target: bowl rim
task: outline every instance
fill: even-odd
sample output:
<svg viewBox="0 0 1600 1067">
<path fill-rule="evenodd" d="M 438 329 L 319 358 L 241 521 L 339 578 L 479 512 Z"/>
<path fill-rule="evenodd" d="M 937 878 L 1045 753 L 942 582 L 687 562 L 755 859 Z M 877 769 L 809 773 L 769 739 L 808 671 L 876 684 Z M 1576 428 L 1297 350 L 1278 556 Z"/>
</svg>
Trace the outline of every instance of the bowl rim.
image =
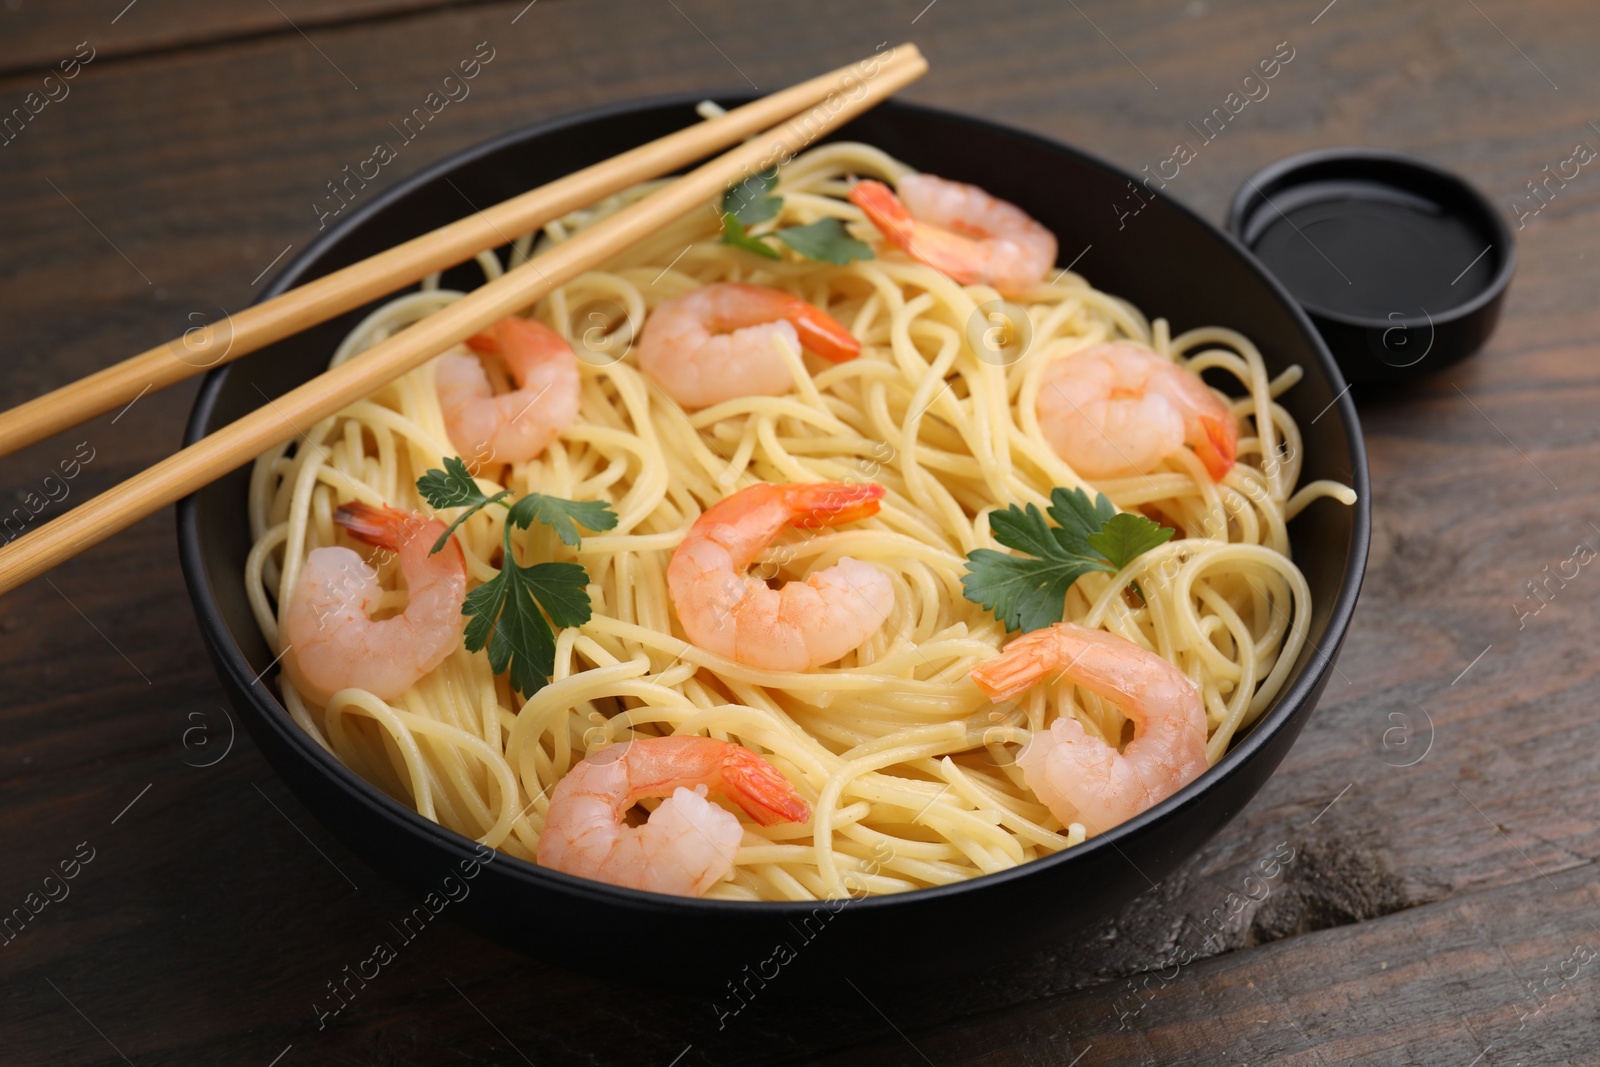
<svg viewBox="0 0 1600 1067">
<path fill-rule="evenodd" d="M 1417 156 L 1392 150 L 1360 147 L 1328 147 L 1301 152 L 1274 161 L 1246 178 L 1229 203 L 1224 229 L 1254 256 L 1254 250 L 1243 244 L 1244 227 L 1254 213 L 1251 206 L 1259 202 L 1270 204 L 1266 192 L 1301 171 L 1326 163 L 1376 163 L 1416 172 L 1456 189 L 1471 208 L 1466 214 L 1491 234 L 1494 248 L 1502 252 L 1499 267 L 1481 290 L 1467 300 L 1437 312 L 1390 319 L 1337 311 L 1311 301 L 1302 301 L 1291 295 L 1291 299 L 1310 314 L 1330 322 L 1370 330 L 1407 329 L 1448 325 L 1477 314 L 1504 295 L 1514 274 L 1517 256 L 1515 240 L 1508 224 L 1488 198 L 1465 178 Z"/>
<path fill-rule="evenodd" d="M 1228 229 L 1216 225 L 1179 200 L 1167 198 L 1170 207 L 1222 240 L 1291 314 L 1336 395 L 1332 402 L 1351 445 L 1351 480 L 1358 499 L 1352 507 L 1352 534 L 1343 577 L 1329 615 L 1325 648 L 1311 644 L 1312 656 L 1250 729 L 1211 768 L 1175 794 L 1108 831 L 1071 848 L 1008 869 L 947 884 L 891 894 L 846 898 L 851 911 L 909 910 L 935 905 L 956 896 L 1044 875 L 1055 868 L 1109 850 L 1122 853 L 1119 843 L 1201 799 L 1207 791 L 1236 774 L 1294 717 L 1317 690 L 1347 632 L 1364 577 L 1370 538 L 1370 482 L 1363 436 L 1345 377 L 1304 309 Z M 220 610 L 205 567 L 196 493 L 178 502 L 177 521 L 180 561 L 202 631 L 215 659 L 239 693 L 246 694 L 263 725 L 270 726 L 288 746 L 349 797 L 413 835 L 465 859 L 478 843 L 421 815 L 350 770 L 301 727 L 245 657 Z M 742 102 L 756 95 L 747 90 L 722 93 L 690 92 L 627 100 L 532 123 L 459 150 L 419 170 L 330 226 L 276 274 L 254 303 L 277 296 L 337 239 L 436 179 L 517 143 L 557 134 L 626 114 L 680 108 L 687 114 L 702 99 Z M 824 901 L 744 901 L 681 897 L 616 886 L 556 871 L 496 850 L 494 867 L 546 889 L 634 910 L 792 920 L 815 911 Z M 1036 133 L 943 108 L 893 98 L 879 109 L 918 113 L 958 126 L 1029 142 L 1116 177 L 1132 180 L 1131 173 L 1090 153 Z M 202 437 L 232 364 L 206 372 L 185 429 L 186 446 Z"/>
</svg>

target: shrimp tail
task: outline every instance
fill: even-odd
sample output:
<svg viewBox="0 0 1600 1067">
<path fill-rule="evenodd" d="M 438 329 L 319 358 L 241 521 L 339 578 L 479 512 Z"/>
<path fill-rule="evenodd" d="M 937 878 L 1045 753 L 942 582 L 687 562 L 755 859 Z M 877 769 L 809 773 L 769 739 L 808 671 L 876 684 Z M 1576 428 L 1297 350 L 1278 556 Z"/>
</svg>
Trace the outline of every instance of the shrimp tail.
<svg viewBox="0 0 1600 1067">
<path fill-rule="evenodd" d="M 501 333 L 501 323 L 497 322 L 484 330 L 468 338 L 465 343 L 471 350 L 480 355 L 499 355 L 503 353 L 505 347 Z"/>
<path fill-rule="evenodd" d="M 1234 465 L 1237 447 L 1237 429 L 1233 420 L 1201 415 L 1199 420 L 1204 436 L 1193 444 L 1195 451 L 1214 481 L 1220 482 Z"/>
<path fill-rule="evenodd" d="M 339 506 L 335 511 L 333 520 L 354 538 L 364 543 L 392 550 L 397 549 L 430 520 L 417 514 L 390 507 L 356 501 Z"/>
<path fill-rule="evenodd" d="M 857 358 L 861 350 L 861 342 L 841 324 L 825 312 L 803 301 L 795 300 L 796 306 L 785 317 L 794 327 L 803 346 L 820 357 L 832 363 L 843 363 Z"/>
<path fill-rule="evenodd" d="M 1030 688 L 1057 667 L 1058 656 L 1054 655 L 1054 642 L 1050 638 L 1051 631 L 1047 628 L 1022 635 L 1007 645 L 1003 654 L 981 662 L 970 670 L 969 676 L 992 701 L 1006 700 Z"/>
<path fill-rule="evenodd" d="M 802 823 L 810 818 L 810 807 L 791 783 L 766 760 L 750 750 L 731 745 L 721 763 L 721 791 L 757 823 L 766 826 L 782 822 Z"/>
<path fill-rule="evenodd" d="M 505 357 L 525 353 L 531 356 L 559 353 L 567 344 L 560 334 L 541 322 L 521 318 L 514 315 L 503 318 L 466 341 L 467 346 L 478 354 Z"/>
<path fill-rule="evenodd" d="M 857 182 L 848 195 L 849 200 L 861 209 L 892 245 L 940 271 L 959 284 L 970 284 L 979 280 L 980 274 L 969 261 L 971 242 L 957 234 L 919 223 L 896 193 L 882 182 L 868 180 Z"/>
<path fill-rule="evenodd" d="M 907 247 L 915 235 L 916 221 L 899 197 L 885 183 L 875 180 L 864 180 L 856 183 L 849 192 L 848 199 L 862 210 L 873 224 L 897 247 Z"/>
<path fill-rule="evenodd" d="M 822 482 L 793 484 L 785 487 L 788 502 L 793 512 L 788 525 L 800 528 L 817 528 L 844 524 L 874 515 L 880 510 L 880 502 L 886 491 L 883 486 L 873 483 Z"/>
</svg>

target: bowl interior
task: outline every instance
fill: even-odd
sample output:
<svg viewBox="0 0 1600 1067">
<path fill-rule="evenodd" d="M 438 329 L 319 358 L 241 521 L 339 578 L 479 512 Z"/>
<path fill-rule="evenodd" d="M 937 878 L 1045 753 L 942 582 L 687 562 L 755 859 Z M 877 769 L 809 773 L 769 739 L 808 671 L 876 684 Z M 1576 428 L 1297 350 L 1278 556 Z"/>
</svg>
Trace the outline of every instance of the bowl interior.
<svg viewBox="0 0 1600 1067">
<path fill-rule="evenodd" d="M 986 122 L 907 104 L 890 102 L 850 124 L 837 136 L 869 142 L 920 169 L 977 184 L 1022 206 L 1060 237 L 1062 259 L 1097 286 L 1171 322 L 1174 332 L 1206 324 L 1229 326 L 1254 339 L 1273 372 L 1298 363 L 1306 377 L 1279 401 L 1294 415 L 1304 436 L 1303 479 L 1333 478 L 1354 486 L 1362 500 L 1354 509 L 1319 499 L 1289 525 L 1294 554 L 1315 600 L 1304 650 L 1280 699 L 1213 770 L 1170 800 L 1083 846 L 1002 874 L 852 905 L 852 916 L 894 909 L 921 914 L 944 901 L 986 891 L 999 904 L 1005 887 L 1054 880 L 1052 893 L 1075 892 L 1080 919 L 1146 888 L 1142 880 L 1124 887 L 1113 874 L 1087 877 L 1120 853 L 1156 878 L 1199 847 L 1269 776 L 1309 711 L 1352 611 L 1366 555 L 1368 486 L 1364 454 L 1353 408 L 1337 369 L 1302 311 L 1233 239 L 1169 198 L 1136 198 L 1129 175 L 1073 149 Z M 470 854 L 467 841 L 434 825 L 345 770 L 290 721 L 269 682 L 252 682 L 275 658 L 256 628 L 241 580 L 250 541 L 246 513 L 247 468 L 211 484 L 181 505 L 179 533 L 186 576 L 221 675 L 262 748 L 307 804 L 372 861 L 376 845 L 353 838 L 367 827 L 394 844 L 375 862 L 405 876 L 409 868 Z M 273 295 L 549 180 L 695 121 L 690 98 L 614 109 L 517 132 L 446 160 L 340 220 L 286 269 L 265 295 Z M 190 441 L 221 426 L 319 373 L 340 339 L 368 309 L 361 309 L 210 372 L 188 427 Z M 810 910 L 802 906 L 678 900 L 583 882 L 503 856 L 493 866 L 509 897 L 555 893 L 573 908 L 628 908 L 691 918 L 765 915 L 784 920 Z M 1197 816 L 1194 807 L 1206 792 L 1231 794 Z M 476 285 L 480 277 L 470 265 L 454 281 L 460 288 Z"/>
<path fill-rule="evenodd" d="M 1228 230 L 1254 250 L 1267 232 L 1302 207 L 1331 206 L 1336 214 L 1375 206 L 1400 205 L 1406 209 L 1387 217 L 1402 220 L 1398 230 L 1409 243 L 1402 268 L 1432 280 L 1439 291 L 1427 300 L 1427 313 L 1410 306 L 1397 307 L 1393 294 L 1362 310 L 1336 309 L 1301 293 L 1300 304 L 1320 317 L 1383 330 L 1400 323 L 1421 326 L 1429 317 L 1437 323 L 1468 314 L 1486 304 L 1508 283 L 1514 262 L 1514 246 L 1507 226 L 1492 203 L 1463 179 L 1422 160 L 1396 153 L 1366 149 L 1331 149 L 1308 152 L 1273 163 L 1240 187 L 1229 210 Z M 1427 222 L 1436 228 L 1418 232 L 1408 227 L 1408 218 Z M 1467 243 L 1458 246 L 1446 239 L 1458 236 Z M 1360 279 L 1357 266 L 1344 265 Z"/>
</svg>

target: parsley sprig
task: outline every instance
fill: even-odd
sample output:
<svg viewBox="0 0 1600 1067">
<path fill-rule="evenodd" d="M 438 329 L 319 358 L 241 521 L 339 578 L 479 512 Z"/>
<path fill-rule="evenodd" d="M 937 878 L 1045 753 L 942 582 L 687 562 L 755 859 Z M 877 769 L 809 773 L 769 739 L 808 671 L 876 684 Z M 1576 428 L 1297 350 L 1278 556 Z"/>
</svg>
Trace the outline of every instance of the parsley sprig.
<svg viewBox="0 0 1600 1067">
<path fill-rule="evenodd" d="M 459 456 L 444 460 L 444 469 L 429 469 L 417 482 L 419 493 L 434 508 L 466 507 L 433 545 L 429 554 L 440 551 L 460 524 L 483 508 L 497 503 L 509 510 L 503 533 L 505 550 L 499 575 L 468 593 L 461 612 L 468 618 L 463 634 L 467 649 L 475 652 L 487 648 L 491 669 L 497 674 L 508 671 L 513 689 L 527 697 L 547 685 L 554 666 L 555 640 L 552 625 L 561 628 L 584 625 L 593 614 L 586 587 L 590 577 L 582 565 L 570 562 L 543 562 L 525 566 L 517 562 L 511 543 L 512 528 L 527 529 L 536 521 L 551 527 L 566 546 L 580 545 L 579 525 L 598 532 L 615 528 L 618 517 L 604 501 L 578 502 L 531 492 L 510 504 L 511 491 L 484 494 Z"/>
<path fill-rule="evenodd" d="M 764 239 L 767 235 L 753 235 L 748 232 L 749 227 L 772 220 L 780 213 L 783 201 L 781 197 L 769 195 L 778 182 L 777 169 L 772 167 L 753 175 L 730 187 L 724 195 L 722 203 L 722 242 L 771 259 L 781 259 L 779 250 Z M 849 235 L 840 219 L 829 217 L 807 225 L 780 228 L 770 233 L 802 257 L 843 266 L 853 260 L 874 258 L 871 247 Z"/>
<path fill-rule="evenodd" d="M 1080 577 L 1091 572 L 1117 573 L 1139 555 L 1166 542 L 1176 531 L 1135 513 L 1118 513 L 1106 495 L 1098 493 L 1092 504 L 1084 490 L 1053 488 L 1047 514 L 1056 523 L 1052 527 L 1037 507 L 1029 503 L 1024 510 L 1013 505 L 988 517 L 995 541 L 1027 555 L 1011 555 L 989 549 L 978 549 L 968 554 L 963 589 L 966 598 L 992 611 L 1008 630 L 1034 631 L 1062 620 L 1067 590 Z"/>
</svg>

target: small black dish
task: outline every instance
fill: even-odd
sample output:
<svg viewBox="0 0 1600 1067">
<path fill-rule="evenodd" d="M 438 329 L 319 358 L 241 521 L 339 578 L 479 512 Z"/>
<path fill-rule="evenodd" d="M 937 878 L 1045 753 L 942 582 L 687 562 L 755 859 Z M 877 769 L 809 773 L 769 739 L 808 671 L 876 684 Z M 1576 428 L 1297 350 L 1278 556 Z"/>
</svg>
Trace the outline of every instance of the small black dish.
<svg viewBox="0 0 1600 1067">
<path fill-rule="evenodd" d="M 1125 904 L 1171 872 L 1239 812 L 1279 765 L 1317 702 L 1349 625 L 1364 574 L 1370 530 L 1370 489 L 1361 432 L 1343 378 L 1308 319 L 1286 291 L 1232 238 L 1173 199 L 1157 198 L 1130 220 L 1088 206 L 1124 202 L 1133 176 L 1072 148 L 994 123 L 892 101 L 849 123 L 837 136 L 869 142 L 918 168 L 981 186 L 1022 206 L 1061 238 L 1062 256 L 1099 287 L 1169 320 L 1175 333 L 1205 324 L 1236 328 L 1255 340 L 1272 375 L 1298 364 L 1305 378 L 1279 400 L 1301 425 L 1305 480 L 1339 478 L 1358 493 L 1353 508 L 1319 498 L 1292 520 L 1287 533 L 1313 596 L 1304 645 L 1278 698 L 1209 772 L 1161 804 L 1073 849 L 990 876 L 899 895 L 820 903 L 736 902 L 668 897 L 584 880 L 496 853 L 447 912 L 505 945 L 576 968 L 718 992 L 774 965 L 831 980 L 864 966 L 916 981 L 947 980 L 964 969 L 1027 954 Z M 180 502 L 178 513 L 179 554 L 202 632 L 225 689 L 263 754 L 305 806 L 367 863 L 426 895 L 476 855 L 473 842 L 426 819 L 347 769 L 292 720 L 276 694 L 273 654 L 255 624 L 242 579 L 251 538 L 246 506 L 249 469 L 243 467 Z M 344 217 L 292 262 L 263 295 L 272 296 L 522 191 L 698 121 L 694 96 L 615 107 L 524 129 L 455 154 Z M 191 443 L 323 371 L 338 341 L 369 309 L 359 309 L 210 372 L 201 386 L 185 437 Z M 618 965 L 641 952 L 671 965 L 651 970 Z M 376 940 L 391 937 L 380 915 L 369 931 Z M 470 270 L 445 284 L 478 284 Z"/>
<path fill-rule="evenodd" d="M 1459 177 L 1418 159 L 1391 152 L 1345 148 L 1302 153 L 1275 163 L 1246 180 L 1234 197 L 1227 219 L 1228 230 L 1251 250 L 1301 304 L 1322 335 L 1347 378 L 1362 385 L 1395 385 L 1411 381 L 1475 353 L 1493 332 L 1515 264 L 1514 242 L 1506 223 L 1488 200 Z"/>
</svg>

